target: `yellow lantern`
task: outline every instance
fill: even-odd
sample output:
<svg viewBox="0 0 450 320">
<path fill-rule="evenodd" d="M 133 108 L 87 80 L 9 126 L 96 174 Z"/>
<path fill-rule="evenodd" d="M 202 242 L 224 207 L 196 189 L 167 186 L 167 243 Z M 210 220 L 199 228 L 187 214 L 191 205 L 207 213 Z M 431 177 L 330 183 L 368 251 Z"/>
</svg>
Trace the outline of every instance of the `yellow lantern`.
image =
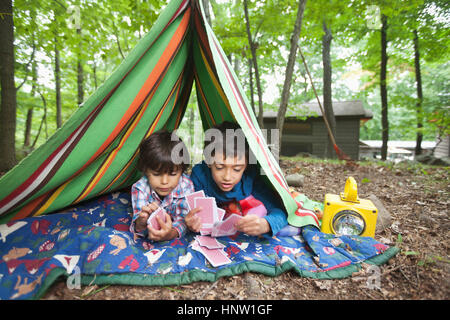
<svg viewBox="0 0 450 320">
<path fill-rule="evenodd" d="M 325 196 L 323 217 L 321 227 L 321 232 L 328 233 L 339 235 L 354 235 L 374 237 L 378 211 L 372 201 L 365 199 L 359 199 L 357 192 L 357 185 L 354 177 L 349 177 L 346 182 L 344 192 L 339 195 L 327 194 Z"/>
</svg>

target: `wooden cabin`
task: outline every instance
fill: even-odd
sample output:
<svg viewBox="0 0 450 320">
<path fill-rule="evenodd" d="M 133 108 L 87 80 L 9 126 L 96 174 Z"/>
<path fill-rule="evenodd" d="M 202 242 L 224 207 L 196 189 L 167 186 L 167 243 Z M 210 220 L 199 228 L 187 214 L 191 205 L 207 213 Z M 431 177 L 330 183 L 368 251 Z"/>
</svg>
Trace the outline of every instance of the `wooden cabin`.
<svg viewBox="0 0 450 320">
<path fill-rule="evenodd" d="M 294 156 L 300 153 L 308 153 L 321 158 L 325 157 L 328 137 L 327 129 L 318 103 L 305 103 L 298 106 L 290 106 L 287 111 L 283 131 L 281 146 L 280 155 L 285 156 Z M 359 147 L 360 129 L 361 121 L 366 121 L 373 118 L 372 112 L 364 108 L 362 101 L 358 100 L 352 101 L 343 101 L 333 102 L 333 106 L 336 122 L 336 141 L 339 148 L 353 159 L 359 159 Z M 264 129 L 275 129 L 277 112 L 273 111 L 268 111 L 263 113 L 264 123 Z"/>
</svg>

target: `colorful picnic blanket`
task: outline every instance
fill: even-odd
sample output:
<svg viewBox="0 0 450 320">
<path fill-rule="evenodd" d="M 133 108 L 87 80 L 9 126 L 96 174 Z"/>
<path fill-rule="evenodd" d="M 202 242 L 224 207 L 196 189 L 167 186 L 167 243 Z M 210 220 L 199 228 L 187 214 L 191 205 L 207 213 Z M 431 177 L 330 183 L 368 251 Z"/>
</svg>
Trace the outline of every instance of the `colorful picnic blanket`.
<svg viewBox="0 0 450 320">
<path fill-rule="evenodd" d="M 52 283 L 62 276 L 67 278 L 67 285 L 75 286 L 77 281 L 82 284 L 174 285 L 203 281 L 215 281 L 220 277 L 234 275 L 249 271 L 274 276 L 293 269 L 301 276 L 330 279 L 346 277 L 359 270 L 361 262 L 380 264 L 385 262 L 398 252 L 397 248 L 387 246 L 368 237 L 338 236 L 322 233 L 313 226 L 303 227 L 298 235 L 290 236 L 256 237 L 239 234 L 229 237 L 218 238 L 232 263 L 214 268 L 200 252 L 192 249 L 195 235 L 190 233 L 179 239 L 157 243 L 142 239 L 134 240 L 129 230 L 129 226 L 132 212 L 130 194 L 124 191 L 110 194 L 55 214 L 14 221 L 0 226 L 0 299 L 36 299 L 42 296 Z"/>
</svg>

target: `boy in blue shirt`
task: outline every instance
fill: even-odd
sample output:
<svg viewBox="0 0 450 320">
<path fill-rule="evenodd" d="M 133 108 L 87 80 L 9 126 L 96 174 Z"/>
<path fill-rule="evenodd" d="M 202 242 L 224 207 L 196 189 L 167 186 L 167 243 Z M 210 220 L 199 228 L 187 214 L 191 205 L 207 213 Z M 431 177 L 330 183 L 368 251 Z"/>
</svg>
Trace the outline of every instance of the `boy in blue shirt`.
<svg viewBox="0 0 450 320">
<path fill-rule="evenodd" d="M 208 141 L 208 129 L 205 136 L 205 146 L 204 150 L 205 160 L 193 167 L 191 177 L 195 190 L 204 190 L 206 197 L 215 197 L 218 207 L 233 203 L 237 203 L 251 196 L 260 201 L 265 207 L 267 215 L 262 217 L 251 214 L 243 216 L 236 224 L 237 230 L 252 236 L 258 236 L 263 234 L 274 235 L 288 224 L 286 214 L 276 193 L 267 185 L 259 174 L 259 166 L 249 163 L 249 148 L 242 130 L 236 123 L 225 122 L 211 129 L 213 134 Z M 200 219 L 196 214 L 199 208 L 195 208 L 188 213 L 185 218 L 186 225 L 191 231 L 199 232 L 201 224 Z"/>
</svg>

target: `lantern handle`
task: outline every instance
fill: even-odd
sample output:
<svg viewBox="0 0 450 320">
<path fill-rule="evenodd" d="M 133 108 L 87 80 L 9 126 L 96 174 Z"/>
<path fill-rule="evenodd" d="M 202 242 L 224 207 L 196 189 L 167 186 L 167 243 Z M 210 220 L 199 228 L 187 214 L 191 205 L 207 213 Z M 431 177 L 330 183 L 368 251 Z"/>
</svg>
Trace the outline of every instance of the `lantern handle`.
<svg viewBox="0 0 450 320">
<path fill-rule="evenodd" d="M 347 178 L 345 186 L 344 193 L 341 193 L 340 196 L 342 201 L 354 202 L 355 203 L 360 203 L 357 192 L 357 185 L 356 180 L 352 177 L 351 176 Z"/>
</svg>

